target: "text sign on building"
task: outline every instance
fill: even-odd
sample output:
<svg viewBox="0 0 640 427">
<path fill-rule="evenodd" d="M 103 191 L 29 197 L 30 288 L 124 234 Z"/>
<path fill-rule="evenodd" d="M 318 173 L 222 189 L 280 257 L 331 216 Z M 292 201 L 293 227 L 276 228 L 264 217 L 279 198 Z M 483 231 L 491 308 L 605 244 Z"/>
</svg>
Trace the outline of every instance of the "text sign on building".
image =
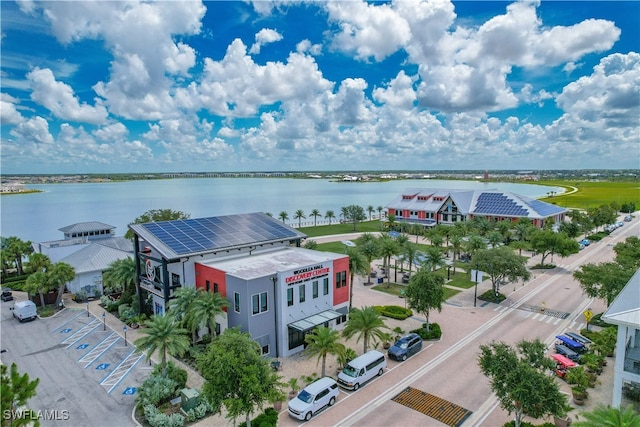
<svg viewBox="0 0 640 427">
<path fill-rule="evenodd" d="M 294 270 L 290 276 L 285 277 L 285 282 L 287 285 L 291 285 L 307 281 L 328 275 L 330 271 L 330 268 L 320 264 L 319 265 L 311 266 L 298 269 Z"/>
</svg>

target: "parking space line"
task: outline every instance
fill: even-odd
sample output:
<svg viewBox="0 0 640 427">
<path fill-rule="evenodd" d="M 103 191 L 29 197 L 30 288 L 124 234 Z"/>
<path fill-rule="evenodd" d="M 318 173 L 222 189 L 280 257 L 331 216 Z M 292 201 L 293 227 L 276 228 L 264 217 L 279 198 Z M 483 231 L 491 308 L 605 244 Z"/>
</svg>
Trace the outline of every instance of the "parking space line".
<svg viewBox="0 0 640 427">
<path fill-rule="evenodd" d="M 55 332 L 57 330 L 62 328 L 74 320 L 78 317 L 85 313 L 84 311 L 81 311 L 77 309 L 70 309 L 68 310 L 75 311 L 80 311 L 77 315 L 65 322 L 61 325 L 51 330 L 51 332 Z"/>
<path fill-rule="evenodd" d="M 89 333 L 100 325 L 100 323 L 97 319 L 93 319 L 90 323 L 86 325 L 72 335 L 67 338 L 60 343 L 63 344 L 67 344 L 71 342 L 74 343 Z"/>
<path fill-rule="evenodd" d="M 111 386 L 107 393 L 111 393 L 126 376 L 144 356 L 144 354 L 134 349 L 123 359 L 119 365 L 100 382 L 100 385 Z"/>
<path fill-rule="evenodd" d="M 87 368 L 105 352 L 119 340 L 120 336 L 115 334 L 115 332 L 113 332 L 99 343 L 90 351 L 78 360 L 78 362 L 83 363 L 87 362 L 85 369 Z"/>
</svg>

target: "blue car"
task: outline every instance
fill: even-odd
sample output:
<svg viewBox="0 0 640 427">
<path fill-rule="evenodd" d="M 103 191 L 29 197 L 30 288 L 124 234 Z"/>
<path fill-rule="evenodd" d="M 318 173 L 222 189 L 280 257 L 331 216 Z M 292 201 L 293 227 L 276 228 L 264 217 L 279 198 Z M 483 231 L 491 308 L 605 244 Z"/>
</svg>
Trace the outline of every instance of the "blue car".
<svg viewBox="0 0 640 427">
<path fill-rule="evenodd" d="M 585 246 L 585 247 L 590 245 L 590 241 L 588 239 L 584 239 L 579 242 L 579 243 Z"/>
<path fill-rule="evenodd" d="M 393 346 L 389 348 L 388 353 L 389 358 L 392 358 L 398 361 L 403 361 L 412 355 L 418 353 L 422 348 L 422 337 L 415 333 L 411 333 L 399 339 Z"/>
</svg>

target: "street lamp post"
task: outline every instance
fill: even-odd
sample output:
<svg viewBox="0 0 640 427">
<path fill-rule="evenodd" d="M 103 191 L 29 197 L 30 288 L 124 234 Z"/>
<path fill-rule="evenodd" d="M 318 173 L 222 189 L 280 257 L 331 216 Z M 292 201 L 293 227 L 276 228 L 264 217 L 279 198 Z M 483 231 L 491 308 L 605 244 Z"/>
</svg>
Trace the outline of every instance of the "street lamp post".
<svg viewBox="0 0 640 427">
<path fill-rule="evenodd" d="M 103 312 L 102 316 L 103 318 L 103 331 L 106 331 L 106 312 Z"/>
<path fill-rule="evenodd" d="M 478 270 L 475 270 L 475 281 L 474 298 L 474 307 L 476 307 L 477 301 L 477 294 L 478 276 Z"/>
<path fill-rule="evenodd" d="M 87 317 L 90 317 L 89 306 L 89 301 L 86 301 L 86 305 Z"/>
<path fill-rule="evenodd" d="M 126 333 L 127 335 L 127 328 L 125 324 L 123 327 L 125 346 L 126 348 L 127 344 L 127 338 Z"/>
</svg>

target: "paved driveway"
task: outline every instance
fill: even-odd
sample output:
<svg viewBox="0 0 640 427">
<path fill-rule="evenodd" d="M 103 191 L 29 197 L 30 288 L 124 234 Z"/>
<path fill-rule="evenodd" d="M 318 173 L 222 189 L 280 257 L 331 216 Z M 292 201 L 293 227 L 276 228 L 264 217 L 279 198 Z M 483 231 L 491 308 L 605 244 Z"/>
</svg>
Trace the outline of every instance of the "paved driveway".
<svg viewBox="0 0 640 427">
<path fill-rule="evenodd" d="M 85 310 L 67 308 L 54 317 L 38 319 L 27 323 L 20 323 L 12 317 L 10 309 L 14 302 L 1 302 L 1 331 L 2 363 L 9 365 L 15 361 L 21 373 L 28 373 L 31 379 L 40 378 L 36 396 L 30 400 L 28 406 L 42 414 L 42 426 L 135 426 L 131 416 L 137 394 L 135 390 L 152 369 L 135 352 L 130 342 L 126 347 L 123 339 L 103 323 L 102 319 L 87 315 Z"/>
</svg>

